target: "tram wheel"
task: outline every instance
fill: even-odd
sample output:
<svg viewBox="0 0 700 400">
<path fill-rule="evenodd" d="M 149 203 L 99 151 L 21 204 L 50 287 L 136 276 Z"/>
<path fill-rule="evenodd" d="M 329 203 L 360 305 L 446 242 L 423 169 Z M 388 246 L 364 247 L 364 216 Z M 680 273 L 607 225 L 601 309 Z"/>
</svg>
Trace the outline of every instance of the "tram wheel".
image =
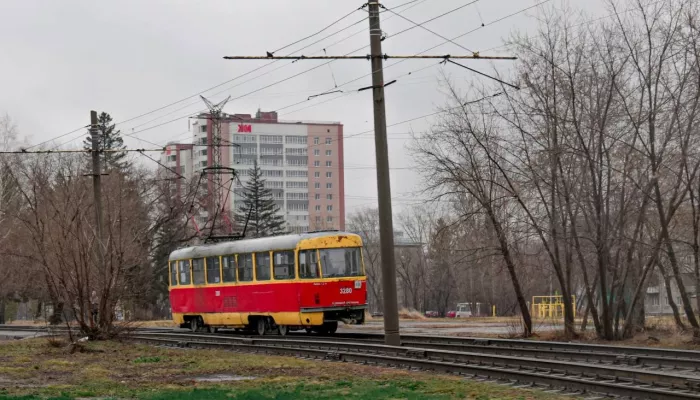
<svg viewBox="0 0 700 400">
<path fill-rule="evenodd" d="M 307 328 L 309 327 L 305 328 L 305 330 L 307 334 L 311 334 L 312 332 L 312 328 Z"/>
<path fill-rule="evenodd" d="M 198 331 L 199 329 L 199 317 L 194 317 L 194 318 L 190 320 L 190 329 L 193 333 Z"/>
<path fill-rule="evenodd" d="M 217 327 L 209 326 L 208 328 L 208 332 L 213 334 L 218 332 L 218 328 Z"/>
<path fill-rule="evenodd" d="M 284 325 L 279 325 L 278 328 L 278 332 L 280 336 L 286 336 L 286 335 L 288 332 L 288 327 Z"/>
<path fill-rule="evenodd" d="M 326 325 L 326 332 L 329 334 L 333 334 L 337 331 L 338 327 L 338 322 L 337 321 L 325 324 L 323 325 Z"/>
<path fill-rule="evenodd" d="M 266 327 L 266 322 L 264 318 L 259 318 L 258 320 L 257 318 L 257 323 L 256 328 L 257 334 L 261 336 L 265 335 Z"/>
</svg>

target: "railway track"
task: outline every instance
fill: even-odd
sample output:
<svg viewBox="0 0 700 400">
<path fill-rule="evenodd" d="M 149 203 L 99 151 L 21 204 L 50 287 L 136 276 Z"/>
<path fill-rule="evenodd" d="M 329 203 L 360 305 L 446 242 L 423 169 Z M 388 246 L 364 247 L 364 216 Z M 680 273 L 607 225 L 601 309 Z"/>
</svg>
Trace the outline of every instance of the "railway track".
<svg viewBox="0 0 700 400">
<path fill-rule="evenodd" d="M 402 337 L 402 347 L 383 346 L 383 335 L 367 333 L 342 333 L 331 336 L 296 334 L 292 333 L 286 336 L 255 336 L 195 333 L 165 328 L 143 328 L 133 330 L 132 339 L 150 344 L 188 348 L 222 348 L 235 351 L 248 351 L 310 358 L 383 365 L 453 373 L 500 382 L 518 387 L 532 385 L 575 393 L 591 393 L 636 398 L 665 399 L 700 399 L 700 352 L 668 349 L 518 340 L 407 335 Z M 47 332 L 47 328 L 8 326 L 0 326 L 0 330 Z M 55 333 L 66 333 L 66 327 L 55 329 Z"/>
<path fill-rule="evenodd" d="M 668 349 L 573 343 L 501 339 L 450 337 L 446 336 L 402 335 L 402 346 L 462 352 L 471 352 L 546 359 L 556 359 L 601 364 L 620 365 L 685 373 L 700 373 L 700 351 L 695 351 Z M 279 339 L 294 339 L 303 338 L 303 340 L 348 341 L 382 344 L 384 339 L 382 334 L 362 333 L 339 333 L 329 336 L 291 333 Z M 48 332 L 46 327 L 18 326 L 0 326 L 0 330 L 40 332 Z M 188 332 L 169 328 L 137 328 L 133 332 Z M 58 333 L 67 331 L 65 327 L 56 327 L 51 330 Z"/>
<path fill-rule="evenodd" d="M 210 334 L 137 332 L 131 339 L 143 343 L 184 348 L 205 348 L 252 352 L 367 364 L 443 372 L 502 382 L 518 387 L 532 386 L 543 387 L 575 394 L 586 394 L 625 397 L 637 399 L 700 399 L 700 375 L 648 370 L 617 365 L 593 365 L 589 363 L 436 349 L 425 347 L 392 346 L 351 340 L 326 340 L 320 337 L 313 340 L 289 337 L 267 337 L 257 338 Z"/>
</svg>

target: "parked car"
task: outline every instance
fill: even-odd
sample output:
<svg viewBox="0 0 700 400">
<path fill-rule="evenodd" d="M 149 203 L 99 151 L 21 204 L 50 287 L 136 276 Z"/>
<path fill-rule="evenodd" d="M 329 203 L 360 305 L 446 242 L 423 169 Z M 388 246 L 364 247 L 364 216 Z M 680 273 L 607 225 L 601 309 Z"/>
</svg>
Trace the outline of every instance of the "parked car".
<svg viewBox="0 0 700 400">
<path fill-rule="evenodd" d="M 426 311 L 425 314 L 426 317 L 431 318 L 435 318 L 439 317 L 439 312 L 435 311 Z"/>
<path fill-rule="evenodd" d="M 446 317 L 449 318 L 455 318 L 456 316 L 456 311 L 452 310 L 446 313 Z"/>
</svg>

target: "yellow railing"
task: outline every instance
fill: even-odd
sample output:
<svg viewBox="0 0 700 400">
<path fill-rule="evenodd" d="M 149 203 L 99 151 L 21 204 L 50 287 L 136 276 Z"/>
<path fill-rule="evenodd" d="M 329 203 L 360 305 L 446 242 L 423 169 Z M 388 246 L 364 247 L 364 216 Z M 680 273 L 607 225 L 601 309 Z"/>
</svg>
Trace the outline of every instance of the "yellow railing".
<svg viewBox="0 0 700 400">
<path fill-rule="evenodd" d="M 564 318 L 565 310 L 562 295 L 555 295 L 553 296 L 533 296 L 531 306 L 531 313 L 533 317 L 542 319 L 549 318 Z M 575 296 L 572 295 L 573 313 L 576 318 Z"/>
</svg>

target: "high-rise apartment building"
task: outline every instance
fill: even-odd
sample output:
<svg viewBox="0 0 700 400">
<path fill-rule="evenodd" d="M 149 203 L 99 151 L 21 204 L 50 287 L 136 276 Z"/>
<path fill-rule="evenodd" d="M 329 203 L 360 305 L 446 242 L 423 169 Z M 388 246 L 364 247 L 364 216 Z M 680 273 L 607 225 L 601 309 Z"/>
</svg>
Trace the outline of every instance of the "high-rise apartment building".
<svg viewBox="0 0 700 400">
<path fill-rule="evenodd" d="M 242 191 L 249 177 L 248 172 L 256 161 L 263 173 L 263 177 L 288 225 L 288 229 L 293 232 L 302 232 L 327 229 L 345 229 L 343 138 L 343 126 L 339 122 L 279 121 L 276 112 L 264 112 L 258 111 L 254 117 L 249 114 L 224 115 L 221 124 L 221 154 L 222 166 L 236 169 L 239 179 L 231 187 L 230 193 L 224 193 L 223 201 L 225 210 L 238 210 L 242 204 Z M 161 156 L 161 162 L 185 177 L 191 177 L 202 173 L 203 168 L 213 165 L 212 132 L 212 123 L 207 114 L 202 114 L 192 123 L 193 140 L 191 144 L 170 143 Z M 203 209 L 198 218 L 201 222 L 206 221 L 208 214 Z"/>
</svg>

